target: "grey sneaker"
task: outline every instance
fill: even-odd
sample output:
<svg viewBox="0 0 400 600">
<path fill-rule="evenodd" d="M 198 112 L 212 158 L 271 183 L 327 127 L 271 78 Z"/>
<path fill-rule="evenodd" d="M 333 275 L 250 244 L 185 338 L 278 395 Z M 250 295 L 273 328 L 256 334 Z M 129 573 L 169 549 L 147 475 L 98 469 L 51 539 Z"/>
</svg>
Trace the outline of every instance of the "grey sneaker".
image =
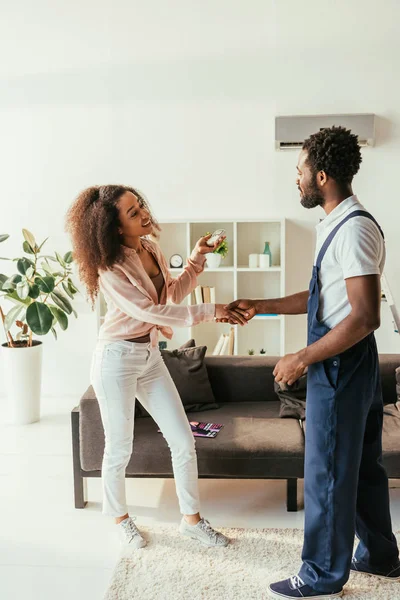
<svg viewBox="0 0 400 600">
<path fill-rule="evenodd" d="M 145 547 L 147 543 L 136 526 L 133 519 L 130 516 L 123 521 L 119 524 L 120 534 L 121 540 L 123 545 L 128 547 L 137 549 Z"/>
<path fill-rule="evenodd" d="M 198 541 L 209 547 L 224 547 L 228 545 L 230 541 L 228 538 L 221 533 L 214 530 L 206 519 L 202 518 L 197 525 L 193 526 L 188 524 L 183 516 L 179 529 L 180 533 L 185 536 L 189 537 Z"/>
</svg>

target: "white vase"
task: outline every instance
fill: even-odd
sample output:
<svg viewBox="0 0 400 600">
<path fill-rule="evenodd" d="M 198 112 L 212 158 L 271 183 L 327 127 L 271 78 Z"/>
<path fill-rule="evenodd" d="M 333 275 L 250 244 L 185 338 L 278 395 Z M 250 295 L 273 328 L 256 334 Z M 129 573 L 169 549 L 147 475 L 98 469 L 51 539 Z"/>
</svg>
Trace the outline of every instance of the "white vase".
<svg viewBox="0 0 400 600">
<path fill-rule="evenodd" d="M 216 253 L 208 253 L 206 256 L 206 260 L 208 268 L 213 269 L 217 269 L 220 265 L 222 260 L 222 256 L 220 254 Z"/>
<path fill-rule="evenodd" d="M 9 348 L 7 344 L 3 344 L 0 348 L 1 363 L 3 364 L 3 378 L 8 404 L 9 421 L 15 425 L 23 425 L 33 423 L 39 421 L 40 417 L 41 378 L 42 372 L 42 342 L 35 341 L 32 347 Z"/>
</svg>

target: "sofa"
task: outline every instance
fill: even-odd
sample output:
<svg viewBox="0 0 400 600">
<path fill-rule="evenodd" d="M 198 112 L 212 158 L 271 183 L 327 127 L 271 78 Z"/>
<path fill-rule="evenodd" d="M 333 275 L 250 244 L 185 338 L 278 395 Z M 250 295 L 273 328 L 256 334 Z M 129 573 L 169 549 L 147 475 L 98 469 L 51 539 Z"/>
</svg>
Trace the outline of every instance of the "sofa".
<svg viewBox="0 0 400 600">
<path fill-rule="evenodd" d="M 281 479 L 287 481 L 287 511 L 298 510 L 297 491 L 298 480 L 304 477 L 304 441 L 305 429 L 302 422 L 293 418 L 279 418 L 280 402 L 274 390 L 273 370 L 279 358 L 261 356 L 211 356 L 205 358 L 208 375 L 215 398 L 220 408 L 189 413 L 190 420 L 220 423 L 225 425 L 216 438 L 196 438 L 199 477 L 218 479 Z M 104 433 L 97 401 L 93 389 L 89 387 L 71 414 L 75 508 L 84 508 L 87 502 L 85 489 L 86 477 L 101 477 L 101 468 L 104 449 Z M 135 418 L 135 432 L 132 456 L 126 470 L 126 478 L 173 478 L 170 454 L 167 444 L 151 417 Z M 396 369 L 400 364 L 400 355 L 380 355 L 383 396 L 385 405 L 383 438 L 384 464 L 390 478 L 400 479 L 400 406 L 396 394 Z"/>
</svg>

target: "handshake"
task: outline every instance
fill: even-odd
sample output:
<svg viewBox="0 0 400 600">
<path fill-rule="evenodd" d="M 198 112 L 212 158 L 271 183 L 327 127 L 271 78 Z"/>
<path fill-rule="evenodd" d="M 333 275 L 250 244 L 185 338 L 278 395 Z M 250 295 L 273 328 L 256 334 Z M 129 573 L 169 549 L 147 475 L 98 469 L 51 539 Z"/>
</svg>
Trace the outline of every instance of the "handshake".
<svg viewBox="0 0 400 600">
<path fill-rule="evenodd" d="M 216 322 L 229 323 L 233 325 L 237 324 L 242 326 L 247 324 L 257 313 L 257 300 L 241 299 L 233 302 L 227 305 L 220 304 L 216 304 L 215 318 Z"/>
</svg>

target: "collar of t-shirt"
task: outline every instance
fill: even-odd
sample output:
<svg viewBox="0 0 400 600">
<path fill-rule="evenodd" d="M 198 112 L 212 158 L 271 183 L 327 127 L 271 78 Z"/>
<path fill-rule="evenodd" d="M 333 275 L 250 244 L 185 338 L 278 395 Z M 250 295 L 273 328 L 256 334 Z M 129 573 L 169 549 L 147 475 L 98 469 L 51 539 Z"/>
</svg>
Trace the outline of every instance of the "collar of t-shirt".
<svg viewBox="0 0 400 600">
<path fill-rule="evenodd" d="M 317 232 L 320 236 L 326 229 L 331 227 L 331 225 L 336 224 L 342 220 L 347 212 L 356 205 L 361 209 L 362 205 L 360 204 L 356 195 L 352 195 L 344 200 L 328 215 L 319 223 L 316 226 Z"/>
</svg>

